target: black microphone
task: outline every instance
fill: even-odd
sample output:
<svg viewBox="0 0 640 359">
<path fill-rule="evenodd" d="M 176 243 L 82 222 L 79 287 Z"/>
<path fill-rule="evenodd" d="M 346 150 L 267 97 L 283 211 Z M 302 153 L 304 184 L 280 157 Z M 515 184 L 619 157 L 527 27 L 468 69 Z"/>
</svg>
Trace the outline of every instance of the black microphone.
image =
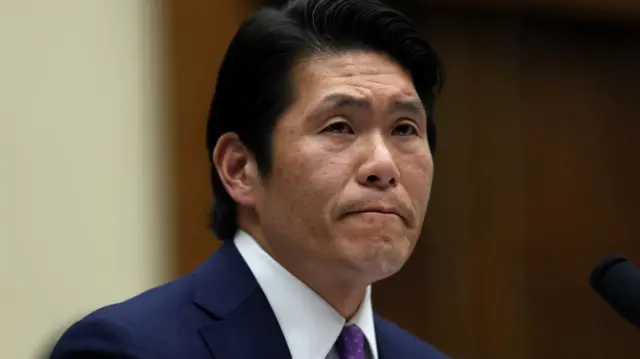
<svg viewBox="0 0 640 359">
<path fill-rule="evenodd" d="M 616 255 L 605 259 L 592 271 L 590 278 L 590 283 L 593 289 L 617 312 L 637 327 L 640 328 L 640 272 L 627 258 L 622 255 Z"/>
</svg>

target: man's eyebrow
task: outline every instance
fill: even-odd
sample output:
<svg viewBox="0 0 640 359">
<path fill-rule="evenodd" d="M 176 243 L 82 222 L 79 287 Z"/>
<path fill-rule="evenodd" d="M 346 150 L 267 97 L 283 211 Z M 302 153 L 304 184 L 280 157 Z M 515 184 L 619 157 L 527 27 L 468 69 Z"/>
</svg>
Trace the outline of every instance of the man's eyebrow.
<svg viewBox="0 0 640 359">
<path fill-rule="evenodd" d="M 410 99 L 406 100 L 397 100 L 393 103 L 391 108 L 392 112 L 397 112 L 410 113 L 414 115 L 422 117 L 426 115 L 426 111 L 423 105 L 421 100 L 417 99 Z"/>
<path fill-rule="evenodd" d="M 325 96 L 321 101 L 319 107 L 323 109 L 328 109 L 348 107 L 355 107 L 368 110 L 372 110 L 372 105 L 368 100 L 361 98 L 355 97 L 347 94 L 336 93 Z"/>
<path fill-rule="evenodd" d="M 355 97 L 351 95 L 338 93 L 334 93 L 326 96 L 320 101 L 319 109 L 325 110 L 348 107 L 354 107 L 371 111 L 372 107 L 373 107 L 369 100 L 362 98 Z M 390 112 L 397 112 L 410 113 L 414 115 L 423 117 L 427 114 L 420 99 L 415 99 L 410 99 L 396 100 L 392 103 L 390 109 L 389 107 Z"/>
</svg>

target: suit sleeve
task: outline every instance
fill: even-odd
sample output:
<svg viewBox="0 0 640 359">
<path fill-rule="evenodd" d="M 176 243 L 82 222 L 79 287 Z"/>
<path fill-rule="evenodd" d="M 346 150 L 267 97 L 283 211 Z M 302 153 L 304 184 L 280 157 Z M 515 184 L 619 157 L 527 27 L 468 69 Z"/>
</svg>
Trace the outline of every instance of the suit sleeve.
<svg viewBox="0 0 640 359">
<path fill-rule="evenodd" d="M 65 332 L 57 343 L 48 359 L 156 359 L 150 352 L 144 349 L 141 342 L 135 338 L 131 331 L 123 325 L 115 323 L 107 319 L 94 317 L 92 318 L 86 318 L 76 323 Z"/>
</svg>

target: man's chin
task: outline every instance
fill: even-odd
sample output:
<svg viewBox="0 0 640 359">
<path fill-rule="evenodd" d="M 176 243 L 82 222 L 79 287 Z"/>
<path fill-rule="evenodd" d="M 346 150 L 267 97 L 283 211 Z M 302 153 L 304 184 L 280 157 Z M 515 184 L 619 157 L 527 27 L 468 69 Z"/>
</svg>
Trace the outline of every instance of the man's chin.
<svg viewBox="0 0 640 359">
<path fill-rule="evenodd" d="M 355 268 L 362 276 L 367 278 L 367 281 L 372 283 L 389 277 L 400 271 L 405 264 L 408 258 L 406 251 L 396 249 L 395 251 L 384 251 L 373 253 L 370 252 L 362 254 L 356 258 L 353 258 L 352 263 Z"/>
</svg>

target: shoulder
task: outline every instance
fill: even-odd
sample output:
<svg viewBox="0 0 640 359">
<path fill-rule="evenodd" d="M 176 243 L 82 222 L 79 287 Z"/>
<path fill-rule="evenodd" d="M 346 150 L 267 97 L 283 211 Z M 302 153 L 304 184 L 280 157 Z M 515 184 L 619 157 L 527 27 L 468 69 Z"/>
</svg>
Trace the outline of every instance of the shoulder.
<svg viewBox="0 0 640 359">
<path fill-rule="evenodd" d="M 51 355 L 51 359 L 67 359 L 93 357 L 110 358 L 153 359 L 159 357 L 154 355 L 153 351 L 176 343 L 174 327 L 184 327 L 190 324 L 197 325 L 197 308 L 192 304 L 193 292 L 192 279 L 188 276 L 149 290 L 125 301 L 98 309 L 79 320 L 66 330 L 56 344 Z"/>
<path fill-rule="evenodd" d="M 149 359 L 155 358 L 143 343 L 141 343 L 131 329 L 120 323 L 107 317 L 89 316 L 72 325 L 62 336 L 52 351 L 50 359 L 74 359 L 99 357 L 107 359 L 112 358 Z"/>
<path fill-rule="evenodd" d="M 452 359 L 440 351 L 435 347 L 429 343 L 417 337 L 406 330 L 400 327 L 395 323 L 378 315 L 375 315 L 377 335 L 386 338 L 394 342 L 393 346 L 397 349 L 393 351 L 395 352 L 401 351 L 403 354 L 396 357 L 422 359 Z"/>
</svg>

